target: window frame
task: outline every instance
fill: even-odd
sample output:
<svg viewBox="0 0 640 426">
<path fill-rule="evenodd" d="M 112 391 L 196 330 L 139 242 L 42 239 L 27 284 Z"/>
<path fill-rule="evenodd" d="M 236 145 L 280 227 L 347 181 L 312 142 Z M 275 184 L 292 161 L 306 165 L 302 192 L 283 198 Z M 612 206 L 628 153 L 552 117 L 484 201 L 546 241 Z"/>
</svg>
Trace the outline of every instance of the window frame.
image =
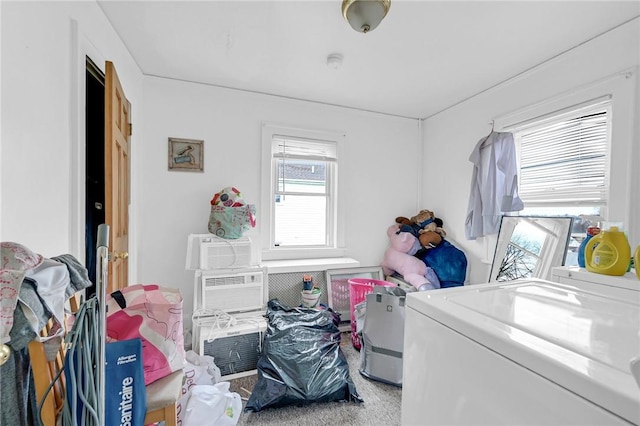
<svg viewBox="0 0 640 426">
<path fill-rule="evenodd" d="M 261 184 L 262 202 L 260 208 L 259 224 L 261 236 L 262 260 L 283 260 L 290 259 L 338 257 L 344 256 L 344 206 L 340 199 L 339 166 L 345 135 L 339 132 L 301 128 L 271 123 L 262 123 L 262 180 Z M 297 140 L 326 141 L 336 143 L 336 159 L 331 166 L 327 168 L 327 211 L 326 222 L 327 245 L 321 246 L 275 246 L 275 200 L 277 184 L 277 178 L 275 174 L 277 167 L 277 160 L 273 154 L 273 136 L 289 137 Z"/>
<path fill-rule="evenodd" d="M 601 213 L 605 220 L 611 222 L 623 222 L 626 227 L 634 227 L 632 200 L 630 196 L 632 184 L 629 175 L 632 170 L 632 146 L 634 142 L 633 133 L 635 117 L 635 68 L 609 75 L 591 83 L 571 89 L 552 98 L 544 100 L 498 118 L 494 120 L 496 130 L 514 133 L 526 126 L 577 108 L 607 97 L 611 98 L 609 147 L 607 163 L 608 182 L 609 183 L 607 205 Z M 629 229 L 631 234 L 638 233 L 638 229 Z"/>
</svg>

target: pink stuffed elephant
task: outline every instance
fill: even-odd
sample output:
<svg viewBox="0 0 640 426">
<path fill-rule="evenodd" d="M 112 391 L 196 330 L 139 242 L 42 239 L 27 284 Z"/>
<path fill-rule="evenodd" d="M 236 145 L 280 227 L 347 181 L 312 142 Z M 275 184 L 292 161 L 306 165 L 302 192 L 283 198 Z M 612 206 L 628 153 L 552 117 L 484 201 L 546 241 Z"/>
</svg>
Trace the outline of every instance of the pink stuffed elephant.
<svg viewBox="0 0 640 426">
<path fill-rule="evenodd" d="M 390 240 L 389 246 L 386 251 L 381 265 L 385 275 L 391 274 L 395 271 L 403 276 L 405 281 L 412 285 L 419 290 L 426 290 L 440 288 L 439 280 L 431 268 L 427 267 L 425 263 L 413 255 L 420 248 L 420 244 L 417 238 L 409 232 L 400 232 L 399 225 L 395 224 L 388 228 L 387 233 Z"/>
</svg>

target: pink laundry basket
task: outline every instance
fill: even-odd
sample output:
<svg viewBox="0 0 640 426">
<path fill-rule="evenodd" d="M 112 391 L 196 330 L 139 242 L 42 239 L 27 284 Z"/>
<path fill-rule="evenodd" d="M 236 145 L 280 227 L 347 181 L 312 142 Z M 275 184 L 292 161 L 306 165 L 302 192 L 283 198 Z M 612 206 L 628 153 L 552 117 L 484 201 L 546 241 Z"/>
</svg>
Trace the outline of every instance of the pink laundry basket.
<svg viewBox="0 0 640 426">
<path fill-rule="evenodd" d="M 352 278 L 348 280 L 350 297 L 350 312 L 351 336 L 353 345 L 357 350 L 361 350 L 361 342 L 356 330 L 357 330 L 355 314 L 355 306 L 360 303 L 366 300 L 366 295 L 373 292 L 375 286 L 396 287 L 396 284 L 387 281 L 364 278 Z"/>
</svg>

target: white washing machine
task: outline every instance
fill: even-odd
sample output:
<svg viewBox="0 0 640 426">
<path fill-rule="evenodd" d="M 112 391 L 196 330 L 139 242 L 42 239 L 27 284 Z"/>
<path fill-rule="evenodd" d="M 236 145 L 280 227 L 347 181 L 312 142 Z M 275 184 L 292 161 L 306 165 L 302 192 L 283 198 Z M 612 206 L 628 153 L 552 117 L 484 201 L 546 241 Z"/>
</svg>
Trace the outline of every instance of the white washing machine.
<svg viewBox="0 0 640 426">
<path fill-rule="evenodd" d="M 402 425 L 640 425 L 640 386 L 631 372 L 630 361 L 640 355 L 640 303 L 637 298 L 584 289 L 571 285 L 539 280 L 523 280 L 507 283 L 482 284 L 407 294 L 402 403 Z"/>
</svg>

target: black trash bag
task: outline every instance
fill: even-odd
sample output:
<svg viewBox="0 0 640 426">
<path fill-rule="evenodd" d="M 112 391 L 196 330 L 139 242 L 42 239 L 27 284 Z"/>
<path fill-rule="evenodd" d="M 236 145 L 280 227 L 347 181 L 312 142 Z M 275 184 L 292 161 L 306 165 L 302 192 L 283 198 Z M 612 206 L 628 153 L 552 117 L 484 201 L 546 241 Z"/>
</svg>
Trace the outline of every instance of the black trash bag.
<svg viewBox="0 0 640 426">
<path fill-rule="evenodd" d="M 246 404 L 244 411 L 249 413 L 271 408 L 295 405 L 300 406 L 318 402 L 341 401 L 363 403 L 351 379 L 346 358 L 340 348 L 341 334 L 337 327 L 340 316 L 331 310 L 319 310 L 304 308 L 292 308 L 282 304 L 276 298 L 268 302 L 267 315 L 268 323 L 261 354 L 257 364 L 258 380 Z"/>
</svg>

